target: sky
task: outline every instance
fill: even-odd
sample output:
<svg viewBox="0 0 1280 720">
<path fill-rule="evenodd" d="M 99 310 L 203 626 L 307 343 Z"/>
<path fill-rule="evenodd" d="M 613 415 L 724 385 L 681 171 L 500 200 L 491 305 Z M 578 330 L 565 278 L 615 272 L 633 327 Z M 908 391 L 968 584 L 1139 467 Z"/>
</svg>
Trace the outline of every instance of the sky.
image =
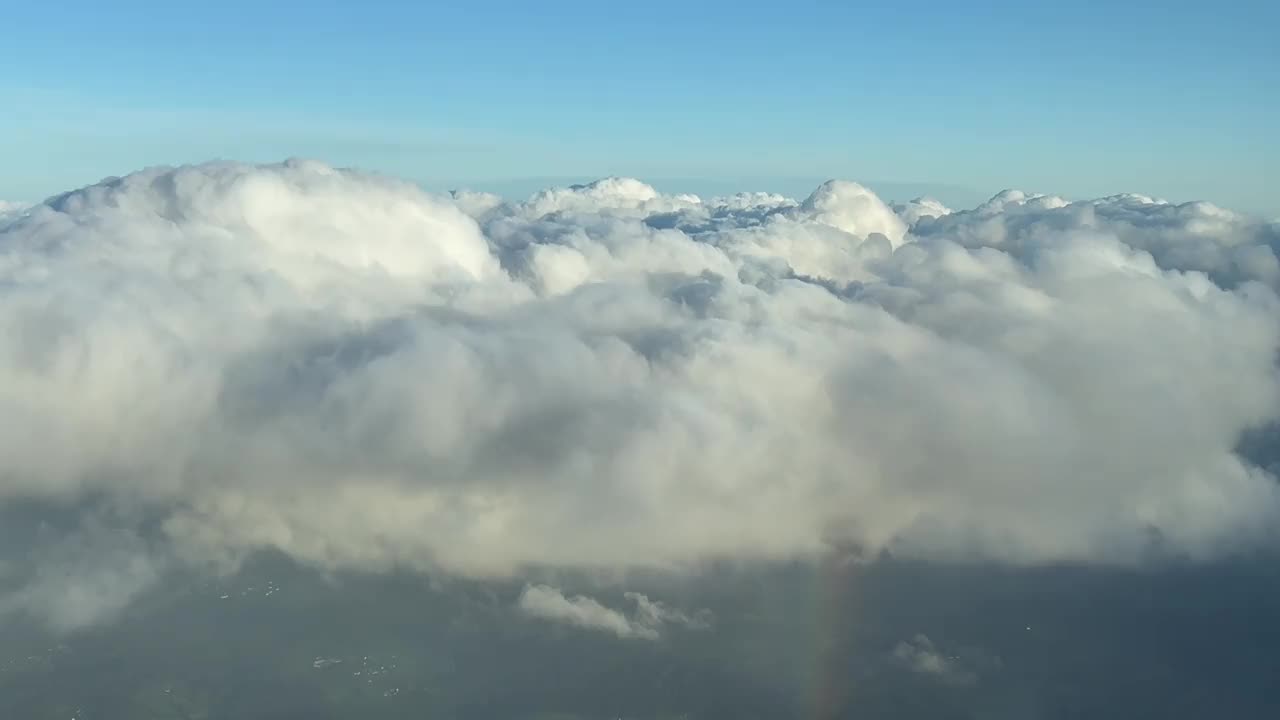
<svg viewBox="0 0 1280 720">
<path fill-rule="evenodd" d="M 322 6 L 237 3 L 26 6 L 0 13 L 0 419 L 0 474 L 0 718 L 115 720 L 441 717 L 457 720 L 1004 719 L 1280 717 L 1274 679 L 1280 617 L 1280 222 L 1276 217 L 1276 10 L 1262 5 L 914 5 L 678 3 Z"/>
<path fill-rule="evenodd" d="M 1264 1 L 1128 3 L 889 2 L 674 2 L 429 3 L 380 0 L 365 3 L 225 2 L 212 4 L 102 3 L 70 0 L 53 9 L 34 3 L 11 3 L 4 11 L 6 32 L 0 50 L 0 199 L 26 202 L 146 166 L 223 159 L 266 161 L 305 157 L 408 177 L 436 190 L 467 186 L 521 196 L 550 184 L 614 175 L 639 176 L 663 190 L 711 193 L 762 188 L 802 196 L 827 177 L 857 179 L 895 200 L 926 193 L 965 207 L 1008 187 L 1088 198 L 1132 190 L 1179 201 L 1205 199 L 1243 211 L 1280 215 L 1276 167 L 1280 166 L 1280 56 L 1273 37 L 1280 10 Z"/>
</svg>

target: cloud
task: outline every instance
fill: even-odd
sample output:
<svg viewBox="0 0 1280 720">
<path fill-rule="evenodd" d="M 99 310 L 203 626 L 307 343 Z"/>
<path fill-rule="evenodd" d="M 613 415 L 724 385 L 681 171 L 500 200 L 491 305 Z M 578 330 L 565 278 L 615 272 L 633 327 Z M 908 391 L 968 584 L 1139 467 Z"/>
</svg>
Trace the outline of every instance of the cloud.
<svg viewBox="0 0 1280 720">
<path fill-rule="evenodd" d="M 134 509 L 113 529 L 144 537 L 181 565 L 226 568 L 265 548 L 324 569 L 417 569 L 480 577 L 519 575 L 525 567 L 694 569 L 705 559 L 792 559 L 847 545 L 940 561 L 1136 564 L 1167 555 L 1202 560 L 1275 541 L 1280 498 L 1276 478 L 1236 451 L 1242 434 L 1277 420 L 1277 226 L 1200 203 L 1174 206 L 1137 195 L 1078 202 L 1008 191 L 976 209 L 949 213 L 924 200 L 893 210 L 856 183 L 827 182 L 802 203 L 762 193 L 717 199 L 662 195 L 637 180 L 616 179 L 540 193 L 522 204 L 479 194 L 429 195 L 406 183 L 302 160 L 275 165 L 216 164 L 147 170 L 54 197 L 0 228 L 0 413 L 21 420 L 0 427 L 0 506 L 37 501 L 76 511 L 103 503 Z"/>
<path fill-rule="evenodd" d="M 591 598 L 582 595 L 566 598 L 559 589 L 544 585 L 528 585 L 523 591 L 518 601 L 518 608 L 527 615 L 546 620 L 565 623 L 587 629 L 609 632 L 623 638 L 658 639 L 657 629 L 634 623 L 620 612 L 606 607 Z"/>
<path fill-rule="evenodd" d="M 709 629 L 712 618 L 711 612 L 703 609 L 691 616 L 682 611 L 668 606 L 658 601 L 652 600 L 642 593 L 628 592 L 624 596 L 637 604 L 636 614 L 637 622 L 646 627 L 657 628 L 667 624 L 681 626 L 689 629 L 700 630 Z"/>
<path fill-rule="evenodd" d="M 0 224 L 17 218 L 21 213 L 30 207 L 30 203 L 17 202 L 0 200 Z"/>
<path fill-rule="evenodd" d="M 706 629 L 709 625 L 709 613 L 703 611 L 692 617 L 678 610 L 670 608 L 639 593 L 626 592 L 625 597 L 635 603 L 637 607 L 633 617 L 627 617 L 624 613 L 607 607 L 590 597 L 578 595 L 568 599 L 560 589 L 540 584 L 530 584 L 525 587 L 517 603 L 518 610 L 532 617 L 614 634 L 621 638 L 658 640 L 662 628 L 667 625 L 677 625 L 692 629 Z"/>
<path fill-rule="evenodd" d="M 914 673 L 931 677 L 945 684 L 957 686 L 967 686 L 976 683 L 979 679 L 978 673 L 966 665 L 959 655 L 947 655 L 941 652 L 928 637 L 922 634 L 918 634 L 909 641 L 903 641 L 896 646 L 892 654 L 893 660 L 900 666 Z"/>
<path fill-rule="evenodd" d="M 801 210 L 818 222 L 829 225 L 856 237 L 865 238 L 873 234 L 880 234 L 896 244 L 901 242 L 907 230 L 907 224 L 870 190 L 854 182 L 832 180 L 821 185 L 801 204 Z"/>
<path fill-rule="evenodd" d="M 1148 254 L 1160 269 L 1207 274 L 1218 286 L 1233 288 L 1250 281 L 1263 282 L 1274 288 L 1280 287 L 1280 266 L 1276 253 L 1280 246 L 1280 224 L 1236 213 L 1205 202 L 1191 202 L 1178 205 L 1134 193 L 1070 203 L 1058 197 L 1029 195 L 1016 191 L 1005 191 L 977 209 L 951 214 L 913 225 L 913 232 L 923 237 L 945 238 L 970 248 L 990 247 L 1021 257 L 1049 238 L 1070 234 L 1113 240 L 1134 251 Z"/>
<path fill-rule="evenodd" d="M 39 547 L 27 561 L 26 578 L 19 578 L 19 589 L 0 593 L 0 617 L 14 612 L 36 619 L 56 631 L 65 632 L 90 626 L 116 616 L 157 580 L 163 565 L 137 536 L 92 524 L 71 536 L 53 540 Z M 12 570 L 0 575 L 0 581 L 7 574 L 18 574 Z"/>
<path fill-rule="evenodd" d="M 904 203 L 895 203 L 892 207 L 895 213 L 899 215 L 908 227 L 915 227 L 922 219 L 942 217 L 951 214 L 953 211 L 934 198 L 923 197 Z"/>
</svg>

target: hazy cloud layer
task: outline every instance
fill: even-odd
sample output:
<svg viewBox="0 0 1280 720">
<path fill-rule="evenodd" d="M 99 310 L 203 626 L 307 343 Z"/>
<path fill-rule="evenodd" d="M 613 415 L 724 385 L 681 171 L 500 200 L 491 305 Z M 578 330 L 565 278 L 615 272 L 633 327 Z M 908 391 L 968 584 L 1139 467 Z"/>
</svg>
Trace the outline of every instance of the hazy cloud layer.
<svg viewBox="0 0 1280 720">
<path fill-rule="evenodd" d="M 520 204 L 473 192 L 437 197 L 400 182 L 301 161 L 269 166 L 224 164 L 149 170 L 55 197 L 0 227 L 0 413 L 15 420 L 0 427 L 0 502 L 122 508 L 113 531 L 147 537 L 145 557 L 229 568 L 251 551 L 270 547 L 320 568 L 423 568 L 475 576 L 512 575 L 525 566 L 685 568 L 709 558 L 785 558 L 847 545 L 933 559 L 1137 564 L 1162 554 L 1204 559 L 1274 541 L 1280 501 L 1275 478 L 1235 452 L 1242 433 L 1277 419 L 1277 227 L 1202 203 L 1174 206 L 1136 195 L 1079 202 L 1007 191 L 974 210 L 953 212 L 928 199 L 891 208 L 856 183 L 828 182 L 801 203 L 765 193 L 713 200 L 660 194 L 632 179 L 545 191 Z M 143 560 L 113 564 L 113 577 L 146 579 Z"/>
</svg>

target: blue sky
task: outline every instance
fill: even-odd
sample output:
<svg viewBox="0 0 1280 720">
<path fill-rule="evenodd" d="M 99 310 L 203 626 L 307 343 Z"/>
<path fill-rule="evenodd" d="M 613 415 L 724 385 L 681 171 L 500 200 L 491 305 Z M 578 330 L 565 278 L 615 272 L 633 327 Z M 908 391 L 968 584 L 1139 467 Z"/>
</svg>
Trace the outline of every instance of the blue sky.
<svg viewBox="0 0 1280 720">
<path fill-rule="evenodd" d="M 677 190 L 776 189 L 800 194 L 825 177 L 860 179 L 897 196 L 924 189 L 959 203 L 1009 186 L 1081 197 L 1135 190 L 1176 200 L 1207 199 L 1235 208 L 1280 215 L 1280 53 L 1274 41 L 1280 10 L 1268 2 L 1021 3 L 920 1 L 909 3 L 704 1 L 623 3 L 492 0 L 485 3 L 350 2 L 103 3 L 68 0 L 53 7 L 29 2 L 7 8 L 0 54 L 0 199 L 32 199 L 141 167 L 222 158 L 268 160 L 305 156 L 402 175 L 434 188 L 477 186 L 518 193 L 552 181 L 625 173 Z"/>
</svg>

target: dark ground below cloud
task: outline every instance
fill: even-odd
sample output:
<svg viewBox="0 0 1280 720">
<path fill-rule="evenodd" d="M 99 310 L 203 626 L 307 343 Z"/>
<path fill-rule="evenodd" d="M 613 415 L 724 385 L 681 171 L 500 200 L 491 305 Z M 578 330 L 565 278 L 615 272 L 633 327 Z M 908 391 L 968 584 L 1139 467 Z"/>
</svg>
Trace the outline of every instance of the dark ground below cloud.
<svg viewBox="0 0 1280 720">
<path fill-rule="evenodd" d="M 711 608 L 717 620 L 710 631 L 669 628 L 659 642 L 631 639 L 528 619 L 512 608 L 521 584 L 438 583 L 411 575 L 325 578 L 276 558 L 262 558 L 236 577 L 215 581 L 170 577 L 117 622 L 56 641 L 13 616 L 0 629 L 0 718 L 84 720 L 422 718 L 1033 718 L 1273 718 L 1280 712 L 1275 649 L 1280 643 L 1280 570 L 1272 557 L 1215 566 L 1135 572 L 1070 568 L 1022 570 L 925 566 L 891 561 L 840 571 L 805 566 L 711 570 L 694 583 L 653 578 L 628 585 L 680 608 Z M 951 668 L 964 670 L 961 681 L 895 663 L 894 647 L 924 634 Z M 600 591 L 566 580 L 566 591 L 586 592 L 613 607 L 625 607 L 620 588 Z"/>
</svg>

